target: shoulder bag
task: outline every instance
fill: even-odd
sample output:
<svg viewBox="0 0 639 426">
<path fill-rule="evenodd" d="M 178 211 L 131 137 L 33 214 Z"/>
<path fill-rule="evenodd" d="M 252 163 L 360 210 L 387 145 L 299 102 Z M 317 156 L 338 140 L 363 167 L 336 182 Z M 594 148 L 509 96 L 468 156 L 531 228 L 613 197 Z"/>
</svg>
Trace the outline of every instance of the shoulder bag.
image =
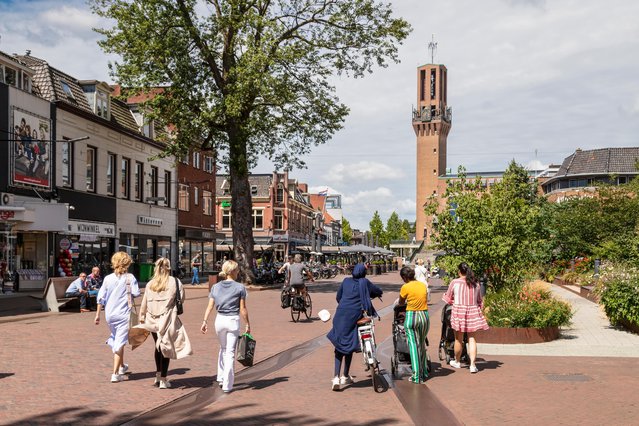
<svg viewBox="0 0 639 426">
<path fill-rule="evenodd" d="M 176 290 L 175 305 L 177 311 L 177 315 L 179 315 L 183 314 L 183 306 L 180 294 L 181 293 L 180 286 L 180 281 L 176 278 L 174 278 L 176 286 Z"/>
<path fill-rule="evenodd" d="M 127 296 L 128 300 L 128 305 L 130 309 L 129 320 L 129 329 L 133 328 L 134 326 L 138 325 L 139 321 L 137 310 L 133 302 L 133 298 L 131 293 L 130 284 L 130 274 L 127 274 L 126 281 Z"/>
</svg>

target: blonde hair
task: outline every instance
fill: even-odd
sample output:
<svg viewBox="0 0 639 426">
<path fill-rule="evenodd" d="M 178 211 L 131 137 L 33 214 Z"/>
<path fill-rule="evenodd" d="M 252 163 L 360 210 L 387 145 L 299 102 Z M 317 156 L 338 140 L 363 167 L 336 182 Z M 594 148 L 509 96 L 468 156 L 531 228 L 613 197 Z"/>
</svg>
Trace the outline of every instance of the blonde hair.
<svg viewBox="0 0 639 426">
<path fill-rule="evenodd" d="M 417 260 L 417 264 L 421 266 L 424 264 L 424 260 L 420 258 L 420 259 Z"/>
<path fill-rule="evenodd" d="M 234 274 L 239 271 L 239 267 L 238 263 L 232 260 L 226 260 L 222 266 L 222 271 L 220 275 L 224 274 L 224 278 L 228 278 L 230 274 Z"/>
<path fill-rule="evenodd" d="M 167 290 L 170 275 L 171 267 L 169 259 L 161 257 L 155 262 L 154 274 L 152 280 L 149 284 L 149 289 L 155 292 L 161 292 Z"/>
<path fill-rule="evenodd" d="M 132 262 L 132 259 L 126 252 L 121 251 L 114 253 L 111 259 L 111 265 L 114 272 L 119 275 L 126 273 L 128 269 Z"/>
</svg>

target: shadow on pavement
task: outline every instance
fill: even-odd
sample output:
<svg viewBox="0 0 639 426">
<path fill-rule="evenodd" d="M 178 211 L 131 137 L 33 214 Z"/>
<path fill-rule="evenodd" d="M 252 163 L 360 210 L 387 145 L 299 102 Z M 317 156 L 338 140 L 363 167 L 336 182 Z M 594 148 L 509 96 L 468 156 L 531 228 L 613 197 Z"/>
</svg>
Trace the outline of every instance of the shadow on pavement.
<svg viewBox="0 0 639 426">
<path fill-rule="evenodd" d="M 65 407 L 65 408 L 21 419 L 15 422 L 5 424 L 10 425 L 29 425 L 76 424 L 80 425 L 89 423 L 96 424 L 120 424 L 137 414 L 134 412 L 124 412 L 115 417 L 111 417 L 111 412 L 104 410 L 89 409 L 85 407 Z M 108 420 L 103 416 L 109 416 Z"/>
<path fill-rule="evenodd" d="M 284 382 L 288 382 L 289 376 L 283 377 L 276 377 L 271 379 L 257 380 L 253 381 L 249 383 L 243 383 L 237 384 L 234 388 L 238 390 L 244 390 L 249 389 L 260 390 Z"/>
<path fill-rule="evenodd" d="M 0 373 L 0 379 L 1 379 L 15 375 L 15 373 Z"/>
</svg>

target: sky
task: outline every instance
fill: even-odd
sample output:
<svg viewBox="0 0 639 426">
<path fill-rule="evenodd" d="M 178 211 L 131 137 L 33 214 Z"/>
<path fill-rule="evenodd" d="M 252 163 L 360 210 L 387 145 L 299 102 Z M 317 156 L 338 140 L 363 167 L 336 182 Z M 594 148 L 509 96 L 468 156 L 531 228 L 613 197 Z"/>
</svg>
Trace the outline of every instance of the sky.
<svg viewBox="0 0 639 426">
<path fill-rule="evenodd" d="M 414 30 L 399 50 L 400 64 L 392 64 L 361 79 L 335 78 L 336 93 L 351 110 L 343 128 L 325 145 L 317 148 L 305 158 L 308 168 L 289 172 L 291 176 L 309 184 L 311 190 L 342 194 L 344 215 L 355 228 L 366 229 L 376 209 L 385 221 L 394 210 L 402 219 L 415 220 L 415 136 L 411 124 L 411 110 L 417 95 L 416 67 L 431 62 L 427 46 L 433 34 L 438 45 L 434 62 L 445 64 L 448 70 L 448 101 L 453 110 L 453 123 L 448 139 L 447 167 L 455 172 L 461 164 L 469 171 L 502 171 L 511 159 L 532 169 L 560 163 L 577 148 L 588 149 L 639 145 L 639 5 L 636 0 L 453 0 L 444 2 L 428 0 L 392 0 L 394 13 L 410 22 Z M 0 51 L 23 54 L 26 50 L 79 79 L 99 79 L 110 82 L 107 64 L 117 58 L 104 55 L 96 43 L 99 37 L 91 28 L 102 25 L 83 0 L 0 0 Z M 254 172 L 267 173 L 274 169 L 268 161 L 261 161 Z"/>
</svg>

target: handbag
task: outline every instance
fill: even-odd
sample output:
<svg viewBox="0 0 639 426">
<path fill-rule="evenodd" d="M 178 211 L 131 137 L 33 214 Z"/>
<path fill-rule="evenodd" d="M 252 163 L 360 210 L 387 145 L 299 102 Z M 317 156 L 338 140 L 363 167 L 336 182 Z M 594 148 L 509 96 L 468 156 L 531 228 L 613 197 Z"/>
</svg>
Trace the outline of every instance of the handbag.
<svg viewBox="0 0 639 426">
<path fill-rule="evenodd" d="M 177 313 L 177 315 L 179 315 L 183 314 L 183 306 L 180 294 L 181 293 L 180 288 L 180 282 L 178 279 L 174 278 L 175 279 L 176 287 L 176 292 L 175 305 Z"/>
<path fill-rule="evenodd" d="M 254 338 L 248 333 L 244 333 L 238 340 L 237 349 L 237 361 L 241 364 L 245 366 L 249 367 L 253 365 L 256 342 Z"/>
<path fill-rule="evenodd" d="M 130 308 L 129 321 L 129 330 L 139 324 L 139 317 L 131 294 L 130 285 L 130 274 L 127 274 L 126 285 L 128 301 L 128 307 Z"/>
</svg>

